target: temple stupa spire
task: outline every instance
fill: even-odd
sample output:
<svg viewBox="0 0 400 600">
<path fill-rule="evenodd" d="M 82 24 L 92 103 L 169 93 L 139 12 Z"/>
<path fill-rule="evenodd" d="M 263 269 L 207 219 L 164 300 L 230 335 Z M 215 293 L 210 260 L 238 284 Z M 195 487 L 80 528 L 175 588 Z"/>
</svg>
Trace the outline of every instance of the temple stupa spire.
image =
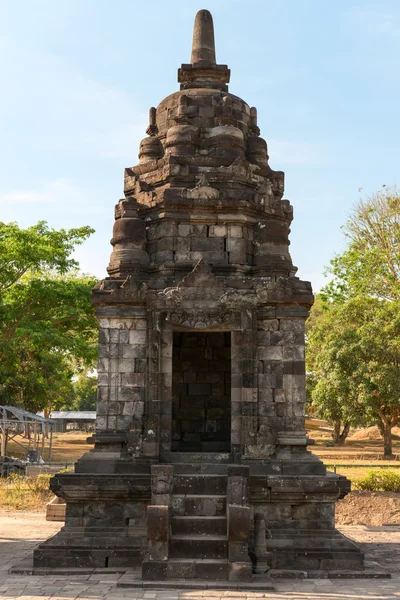
<svg viewBox="0 0 400 600">
<path fill-rule="evenodd" d="M 208 10 L 202 9 L 196 15 L 194 24 L 191 60 L 191 64 L 206 63 L 214 65 L 216 64 L 215 44 L 213 19 L 211 14 Z"/>
<path fill-rule="evenodd" d="M 191 58 L 191 64 L 183 64 L 178 71 L 178 80 L 181 85 L 181 90 L 193 88 L 198 88 L 219 89 L 223 91 L 228 91 L 228 85 L 230 77 L 230 71 L 226 64 L 217 65 L 216 60 L 214 30 L 213 19 L 211 14 L 207 9 L 202 9 L 196 15 L 194 25 Z"/>
</svg>

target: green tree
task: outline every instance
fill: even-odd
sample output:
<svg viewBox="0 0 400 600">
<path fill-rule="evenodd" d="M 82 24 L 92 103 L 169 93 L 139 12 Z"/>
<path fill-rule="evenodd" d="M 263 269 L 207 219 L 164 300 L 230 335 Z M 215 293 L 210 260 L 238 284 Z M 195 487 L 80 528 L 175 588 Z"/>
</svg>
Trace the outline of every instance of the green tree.
<svg viewBox="0 0 400 600">
<path fill-rule="evenodd" d="M 399 423 L 400 417 L 400 301 L 388 301 L 358 296 L 342 304 L 331 305 L 309 334 L 308 357 L 308 367 L 313 373 L 316 383 L 312 392 L 313 403 L 319 408 L 322 414 L 333 422 L 339 420 L 344 423 L 377 423 L 384 440 L 384 456 L 392 456 L 392 428 Z"/>
<path fill-rule="evenodd" d="M 307 339 L 307 386 L 308 398 L 312 412 L 325 419 L 333 425 L 333 442 L 337 444 L 343 444 L 347 437 L 351 426 L 359 425 L 363 421 L 364 413 L 362 404 L 358 398 L 357 387 L 354 383 L 352 376 L 356 366 L 357 356 L 353 354 L 349 357 L 344 355 L 343 351 L 352 340 L 353 332 L 348 328 L 344 318 L 337 319 L 338 307 L 330 306 L 322 303 L 321 299 L 318 295 L 306 325 Z"/>
<path fill-rule="evenodd" d="M 388 188 L 383 186 L 381 190 L 372 196 L 358 202 L 355 206 L 351 216 L 343 229 L 348 242 L 346 250 L 332 260 L 328 272 L 333 278 L 331 282 L 323 288 L 323 296 L 334 301 L 344 301 L 350 297 L 358 295 L 370 296 L 390 300 L 400 300 L 400 195 L 396 187 Z"/>
<path fill-rule="evenodd" d="M 0 396 L 2 403 L 17 404 L 33 411 L 57 406 L 69 394 L 72 374 L 94 364 L 96 353 L 96 320 L 90 304 L 90 292 L 95 281 L 92 277 L 79 275 L 78 264 L 71 256 L 73 249 L 84 241 L 94 231 L 88 227 L 57 231 L 49 228 L 46 223 L 41 222 L 32 227 L 21 229 L 14 223 L 8 224 L 0 223 L 0 257 L 2 268 L 0 275 Z"/>
<path fill-rule="evenodd" d="M 86 372 L 84 372 L 72 383 L 73 393 L 73 408 L 80 411 L 92 411 L 96 410 L 97 392 L 97 377 L 90 375 Z"/>
</svg>

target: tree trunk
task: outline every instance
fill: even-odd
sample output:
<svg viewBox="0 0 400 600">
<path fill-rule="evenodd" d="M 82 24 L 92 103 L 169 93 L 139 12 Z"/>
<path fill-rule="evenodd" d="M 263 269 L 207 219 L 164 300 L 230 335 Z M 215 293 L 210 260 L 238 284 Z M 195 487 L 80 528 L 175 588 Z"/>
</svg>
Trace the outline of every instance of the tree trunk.
<svg viewBox="0 0 400 600">
<path fill-rule="evenodd" d="M 340 436 L 341 424 L 341 420 L 339 419 L 333 421 L 334 430 L 332 436 L 334 445 L 335 444 L 340 443 Z"/>
<path fill-rule="evenodd" d="M 49 437 L 49 426 L 47 423 L 45 426 L 45 431 L 44 436 L 47 440 Z M 44 408 L 44 416 L 45 418 L 49 418 L 50 410 L 49 408 Z"/>
<path fill-rule="evenodd" d="M 346 421 L 343 428 L 342 432 L 340 433 L 339 440 L 338 444 L 344 444 L 348 436 L 350 429 L 350 422 L 348 421 Z"/>
<path fill-rule="evenodd" d="M 382 431 L 384 443 L 384 457 L 392 457 L 392 425 L 390 424 L 384 424 L 382 428 Z"/>
</svg>

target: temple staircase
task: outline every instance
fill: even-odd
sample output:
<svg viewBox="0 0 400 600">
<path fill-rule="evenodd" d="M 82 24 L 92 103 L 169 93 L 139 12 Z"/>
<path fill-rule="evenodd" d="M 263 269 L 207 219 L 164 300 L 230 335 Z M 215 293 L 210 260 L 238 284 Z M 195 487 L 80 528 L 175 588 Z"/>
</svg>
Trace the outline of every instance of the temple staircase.
<svg viewBox="0 0 400 600">
<path fill-rule="evenodd" d="M 217 463 L 199 463 L 194 462 L 152 466 L 152 505 L 148 507 L 148 533 L 149 549 L 148 556 L 142 566 L 142 580 L 194 579 L 204 580 L 252 581 L 252 566 L 248 552 L 248 545 L 250 514 L 248 503 L 248 467 Z"/>
</svg>

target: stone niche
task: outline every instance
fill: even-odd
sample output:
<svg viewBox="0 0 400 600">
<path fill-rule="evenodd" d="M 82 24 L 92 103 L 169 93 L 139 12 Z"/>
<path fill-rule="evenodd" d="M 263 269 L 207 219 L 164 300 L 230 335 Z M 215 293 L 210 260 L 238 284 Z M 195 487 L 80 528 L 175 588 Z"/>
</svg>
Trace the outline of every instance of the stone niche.
<svg viewBox="0 0 400 600">
<path fill-rule="evenodd" d="M 309 442 L 305 429 L 305 351 L 304 324 L 313 301 L 311 285 L 297 278 L 289 251 L 289 232 L 294 210 L 284 196 L 284 174 L 269 167 L 268 149 L 257 124 L 257 110 L 228 91 L 230 70 L 216 61 L 211 13 L 203 10 L 196 16 L 191 64 L 183 64 L 178 74 L 180 88 L 151 110 L 147 135 L 140 145 L 139 164 L 125 169 L 124 199 L 117 201 L 108 276 L 93 289 L 92 299 L 99 321 L 98 396 L 96 434 L 89 440 L 95 446 L 76 463 L 75 472 L 56 475 L 51 482 L 52 491 L 67 502 L 65 528 L 34 551 L 36 567 L 141 567 L 143 580 L 190 579 L 248 580 L 278 569 L 325 572 L 363 569 L 363 555 L 355 545 L 334 529 L 334 504 L 351 489 L 346 478 L 327 472 L 322 462 L 306 449 Z"/>
</svg>

